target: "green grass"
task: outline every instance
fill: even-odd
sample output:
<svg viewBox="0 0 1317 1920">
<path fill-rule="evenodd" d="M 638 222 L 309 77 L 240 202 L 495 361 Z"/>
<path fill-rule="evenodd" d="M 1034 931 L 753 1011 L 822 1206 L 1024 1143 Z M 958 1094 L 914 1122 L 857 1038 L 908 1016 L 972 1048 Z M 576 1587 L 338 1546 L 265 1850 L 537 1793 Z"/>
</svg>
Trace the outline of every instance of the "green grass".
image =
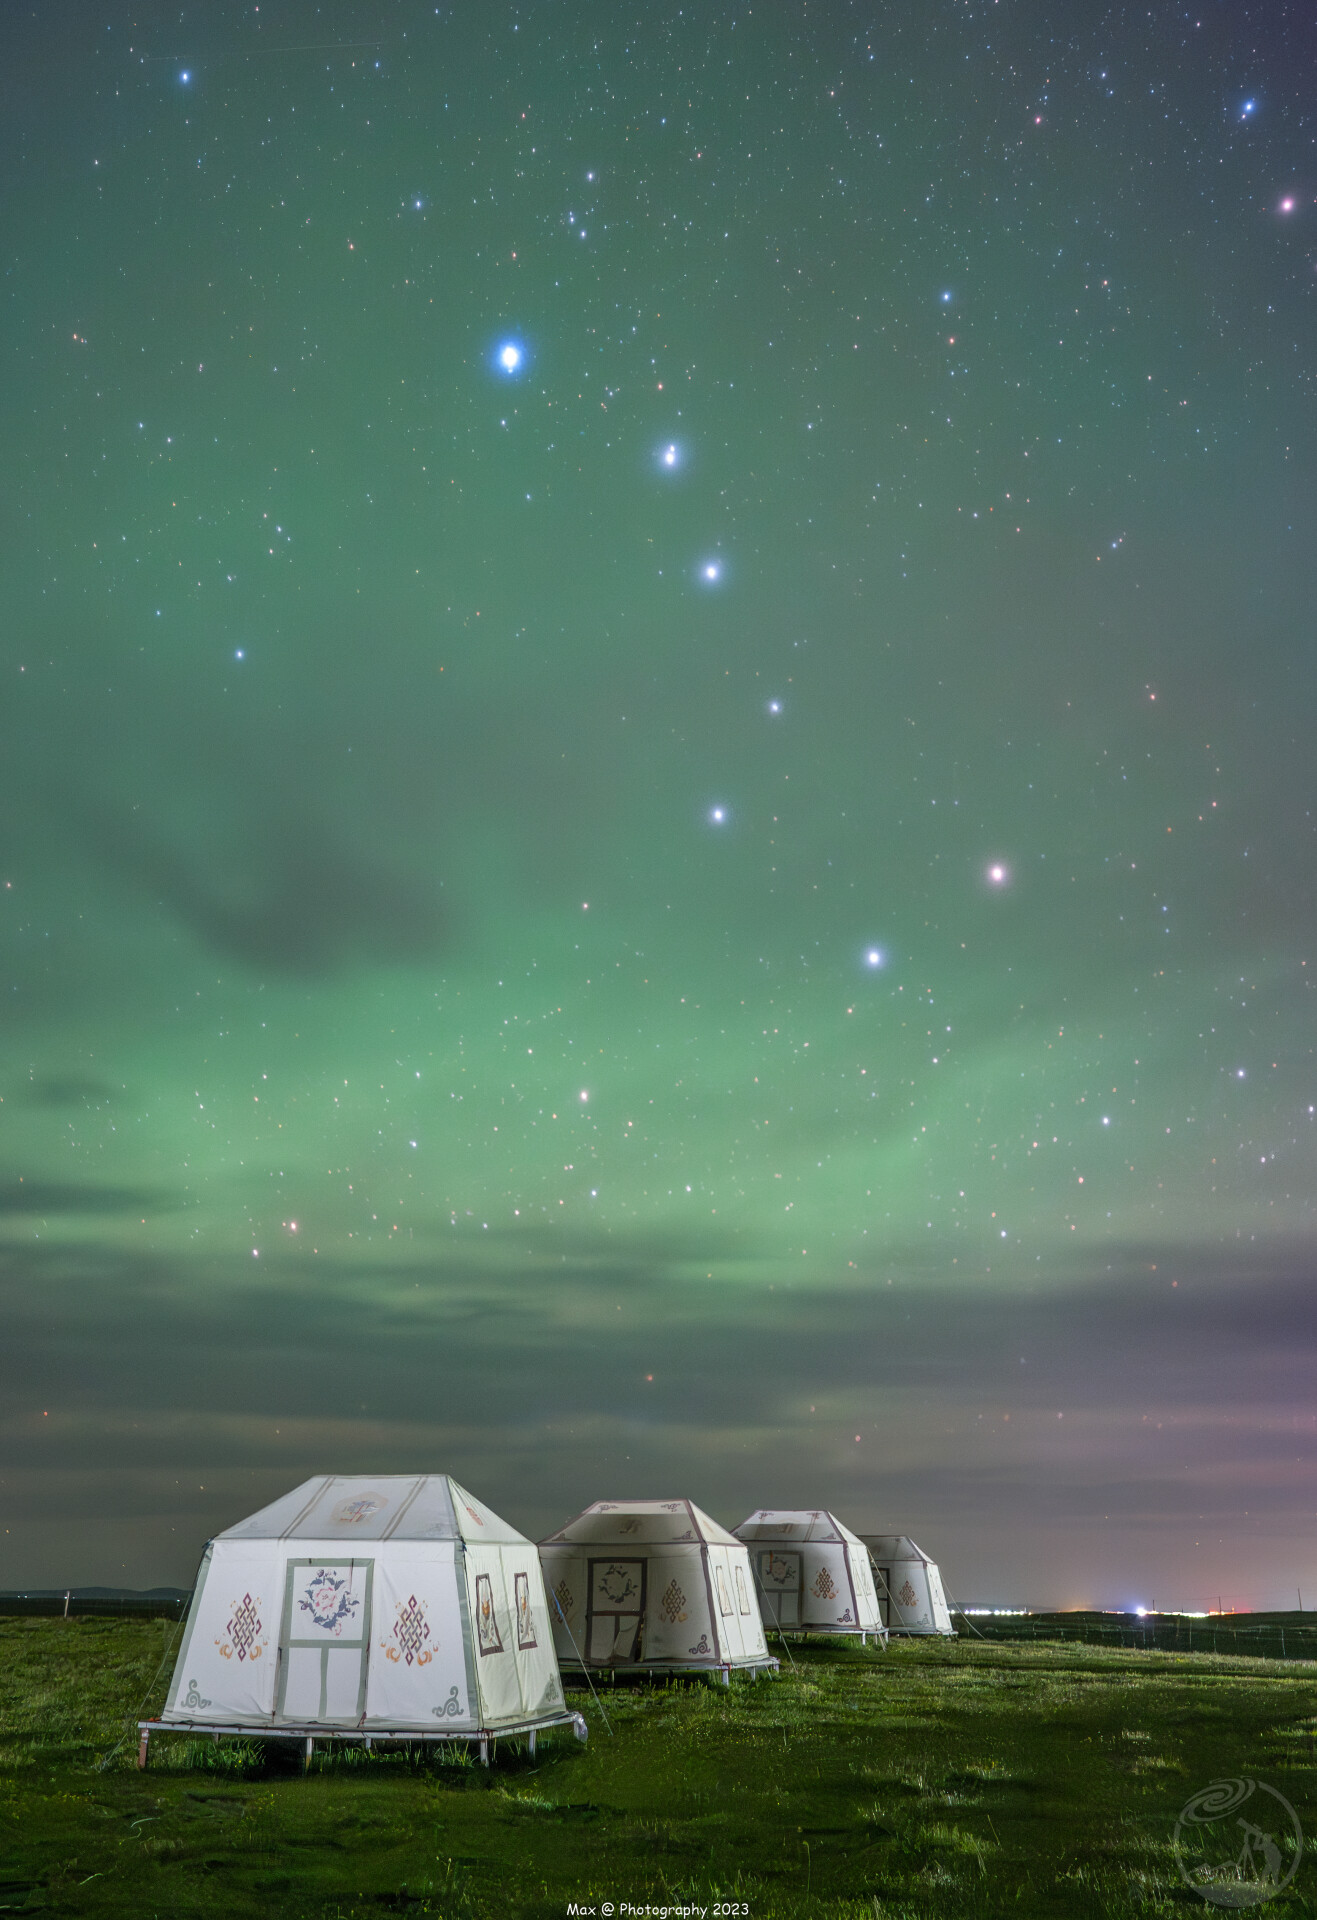
<svg viewBox="0 0 1317 1920">
<path fill-rule="evenodd" d="M 148 1773 L 136 1772 L 133 1720 L 163 1700 L 162 1658 L 177 1629 L 167 1620 L 0 1621 L 0 1912 L 95 1916 L 290 1916 L 292 1920 L 346 1920 L 397 1913 L 464 1920 L 565 1915 L 568 1902 L 748 1902 L 750 1915 L 865 1920 L 957 1920 L 1006 1914 L 1088 1920 L 1211 1912 L 1180 1883 L 1170 1844 L 1176 1815 L 1191 1792 L 1224 1775 L 1252 1775 L 1280 1788 L 1317 1842 L 1317 1665 L 1054 1645 L 902 1644 L 885 1654 L 833 1645 L 800 1650 L 778 1679 L 718 1688 L 700 1683 L 604 1691 L 612 1739 L 587 1695 L 588 1748 L 564 1734 L 543 1739 L 537 1759 L 503 1748 L 491 1769 L 413 1751 L 325 1753 L 306 1778 L 289 1749 L 157 1735 Z M 1317 1871 L 1305 1859 L 1290 1889 L 1266 1910 L 1275 1916 L 1317 1912 Z"/>
</svg>

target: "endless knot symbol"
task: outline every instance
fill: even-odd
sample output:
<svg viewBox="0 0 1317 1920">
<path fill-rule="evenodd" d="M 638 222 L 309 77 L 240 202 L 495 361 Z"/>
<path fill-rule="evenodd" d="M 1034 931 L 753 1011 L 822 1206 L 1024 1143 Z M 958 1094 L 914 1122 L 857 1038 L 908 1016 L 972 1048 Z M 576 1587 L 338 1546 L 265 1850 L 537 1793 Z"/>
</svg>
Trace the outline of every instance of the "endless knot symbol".
<svg viewBox="0 0 1317 1920">
<path fill-rule="evenodd" d="M 825 1599 L 835 1597 L 837 1590 L 829 1572 L 826 1567 L 821 1567 L 813 1584 L 813 1591 L 819 1597 Z"/>
<path fill-rule="evenodd" d="M 686 1597 L 674 1578 L 663 1593 L 661 1604 L 663 1616 L 667 1621 L 675 1623 L 682 1615 L 681 1611 L 685 1605 Z"/>
<path fill-rule="evenodd" d="M 256 1604 L 248 1592 L 236 1608 L 234 1615 L 226 1625 L 233 1649 L 240 1661 L 248 1657 L 256 1640 L 262 1631 L 262 1623 L 258 1615 Z"/>
<path fill-rule="evenodd" d="M 405 1661 L 409 1665 L 419 1658 L 420 1664 L 426 1664 L 430 1656 L 423 1651 L 425 1641 L 430 1638 L 430 1627 L 414 1594 L 399 1612 L 395 1633 Z"/>
</svg>

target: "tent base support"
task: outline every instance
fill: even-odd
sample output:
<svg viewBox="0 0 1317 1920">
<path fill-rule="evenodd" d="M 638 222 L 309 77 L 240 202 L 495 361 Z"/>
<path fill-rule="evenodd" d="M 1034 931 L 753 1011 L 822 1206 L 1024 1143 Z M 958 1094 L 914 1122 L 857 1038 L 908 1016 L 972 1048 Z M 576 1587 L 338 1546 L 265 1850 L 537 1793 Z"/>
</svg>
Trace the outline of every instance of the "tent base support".
<svg viewBox="0 0 1317 1920">
<path fill-rule="evenodd" d="M 540 1732 L 570 1729 L 583 1744 L 589 1736 L 584 1715 L 569 1709 L 549 1718 L 486 1729 L 436 1730 L 420 1727 L 316 1726 L 262 1722 L 166 1721 L 158 1719 L 139 1722 L 138 1769 L 146 1768 L 152 1732 L 167 1732 L 211 1737 L 218 1746 L 223 1735 L 295 1743 L 301 1747 L 303 1771 L 309 1772 L 316 1744 L 354 1743 L 367 1751 L 392 1743 L 477 1747 L 481 1764 L 489 1767 L 498 1740 L 525 1740 L 531 1757 L 535 1756 Z"/>
</svg>

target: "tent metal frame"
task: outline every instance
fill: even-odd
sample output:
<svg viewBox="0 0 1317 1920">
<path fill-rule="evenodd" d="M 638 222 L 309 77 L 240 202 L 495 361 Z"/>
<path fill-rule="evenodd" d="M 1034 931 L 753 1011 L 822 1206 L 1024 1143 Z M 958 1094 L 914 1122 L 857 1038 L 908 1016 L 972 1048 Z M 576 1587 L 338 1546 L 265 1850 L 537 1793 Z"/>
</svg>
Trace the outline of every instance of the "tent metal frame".
<svg viewBox="0 0 1317 1920">
<path fill-rule="evenodd" d="M 139 1734 L 137 1768 L 144 1771 L 148 1765 L 150 1737 L 157 1732 L 208 1735 L 218 1744 L 222 1736 L 304 1743 L 304 1766 L 309 1767 L 316 1742 L 341 1742 L 363 1745 L 368 1751 L 376 1744 L 464 1744 L 478 1747 L 481 1765 L 488 1765 L 490 1744 L 501 1738 L 526 1738 L 530 1755 L 535 1756 L 538 1733 L 559 1728 L 571 1728 L 579 1742 L 585 1743 L 589 1734 L 584 1715 L 569 1711 L 556 1716 L 484 1728 L 460 1730 L 377 1726 L 329 1726 L 322 1723 L 185 1721 L 155 1719 L 136 1722 Z"/>
</svg>

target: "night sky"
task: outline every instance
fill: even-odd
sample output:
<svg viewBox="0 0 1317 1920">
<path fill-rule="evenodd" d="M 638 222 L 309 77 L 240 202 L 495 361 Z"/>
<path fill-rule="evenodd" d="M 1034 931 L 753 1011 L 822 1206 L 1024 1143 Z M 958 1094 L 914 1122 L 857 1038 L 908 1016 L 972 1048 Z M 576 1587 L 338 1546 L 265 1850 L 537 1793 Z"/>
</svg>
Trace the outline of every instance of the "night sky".
<svg viewBox="0 0 1317 1920">
<path fill-rule="evenodd" d="M 912 1532 L 970 1602 L 1194 1606 L 1317 1603 L 1315 1159 L 1317 35 L 1307 6 L 1025 4 L 339 4 L 60 6 L 8 11 L 1 92 L 4 614 L 0 626 L 0 1198 L 3 1208 L 0 1584 L 189 1582 L 205 1537 L 317 1471 L 451 1471 L 531 1535 L 598 1498 L 683 1495 L 733 1525 L 755 1506 L 828 1505 L 857 1529 Z"/>
</svg>

